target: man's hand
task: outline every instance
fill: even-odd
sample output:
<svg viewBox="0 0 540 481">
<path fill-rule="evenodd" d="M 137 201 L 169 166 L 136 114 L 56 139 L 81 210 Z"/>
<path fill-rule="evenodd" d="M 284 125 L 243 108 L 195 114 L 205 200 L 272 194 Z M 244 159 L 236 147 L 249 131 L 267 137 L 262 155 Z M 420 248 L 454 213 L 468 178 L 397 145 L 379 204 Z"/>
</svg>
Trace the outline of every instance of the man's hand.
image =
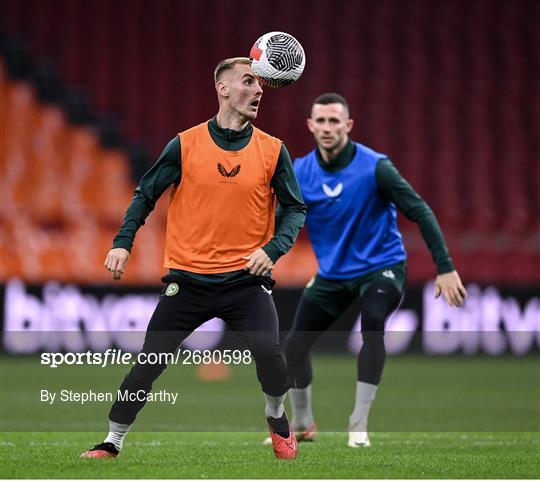
<svg viewBox="0 0 540 481">
<path fill-rule="evenodd" d="M 467 296 L 467 292 L 461 281 L 461 280 L 456 270 L 448 273 L 438 275 L 435 282 L 435 298 L 438 298 L 442 294 L 449 306 L 454 307 L 462 307 Z"/>
<path fill-rule="evenodd" d="M 130 255 L 129 251 L 123 248 L 112 248 L 109 252 L 104 263 L 105 267 L 111 272 L 112 278 L 116 281 L 120 280 L 124 272 L 125 265 L 128 260 Z"/>
<path fill-rule="evenodd" d="M 268 256 L 263 249 L 260 248 L 250 255 L 242 258 L 249 261 L 243 269 L 246 270 L 253 275 L 260 276 L 269 275 L 274 266 L 273 262 Z"/>
</svg>

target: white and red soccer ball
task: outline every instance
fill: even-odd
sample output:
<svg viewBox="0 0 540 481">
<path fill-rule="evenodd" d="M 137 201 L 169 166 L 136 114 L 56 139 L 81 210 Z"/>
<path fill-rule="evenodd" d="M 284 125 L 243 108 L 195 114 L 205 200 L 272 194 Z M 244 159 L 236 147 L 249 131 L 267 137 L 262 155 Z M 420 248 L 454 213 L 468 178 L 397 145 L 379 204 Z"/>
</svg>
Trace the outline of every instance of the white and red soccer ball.
<svg viewBox="0 0 540 481">
<path fill-rule="evenodd" d="M 302 46 L 298 40 L 291 35 L 284 32 L 274 31 L 262 35 L 254 44 L 250 52 L 251 67 L 254 73 L 262 84 L 269 87 L 277 88 L 292 84 L 299 79 L 304 69 L 306 60 L 305 54 Z"/>
</svg>

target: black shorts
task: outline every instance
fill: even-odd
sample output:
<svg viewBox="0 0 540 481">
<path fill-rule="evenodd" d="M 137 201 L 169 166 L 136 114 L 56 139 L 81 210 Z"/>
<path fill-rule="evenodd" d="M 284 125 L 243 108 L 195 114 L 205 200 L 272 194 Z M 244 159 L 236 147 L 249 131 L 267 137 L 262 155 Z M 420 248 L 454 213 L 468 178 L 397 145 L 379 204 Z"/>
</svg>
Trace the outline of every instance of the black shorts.
<svg viewBox="0 0 540 481">
<path fill-rule="evenodd" d="M 328 313 L 337 318 L 358 298 L 362 298 L 368 288 L 375 283 L 384 282 L 388 282 L 395 286 L 401 298 L 406 286 L 406 265 L 403 261 L 394 265 L 381 268 L 360 277 L 348 280 L 332 280 L 323 278 L 317 275 L 309 282 L 303 292 L 303 297 L 315 304 Z"/>
<path fill-rule="evenodd" d="M 252 276 L 237 282 L 216 284 L 193 281 L 189 282 L 173 274 L 168 274 L 161 279 L 167 284 L 162 291 L 157 307 L 148 326 L 148 331 L 192 331 L 211 318 L 218 317 L 224 320 L 233 331 L 258 330 L 275 330 L 278 322 L 273 301 L 271 294 L 275 281 L 268 277 Z"/>
</svg>

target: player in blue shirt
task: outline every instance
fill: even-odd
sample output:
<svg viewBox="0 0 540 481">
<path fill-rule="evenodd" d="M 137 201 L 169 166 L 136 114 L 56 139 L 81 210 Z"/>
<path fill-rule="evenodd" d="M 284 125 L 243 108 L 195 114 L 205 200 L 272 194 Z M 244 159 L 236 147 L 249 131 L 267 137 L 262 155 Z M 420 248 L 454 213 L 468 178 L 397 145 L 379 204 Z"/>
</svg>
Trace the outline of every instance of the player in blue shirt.
<svg viewBox="0 0 540 481">
<path fill-rule="evenodd" d="M 466 291 L 451 261 L 444 238 L 432 210 L 399 173 L 390 160 L 385 155 L 350 140 L 348 135 L 353 126 L 346 100 L 336 93 L 323 94 L 315 100 L 307 124 L 317 143 L 317 148 L 295 161 L 294 168 L 308 211 L 306 219 L 307 231 L 319 264 L 317 275 L 307 285 L 297 309 L 292 328 L 285 341 L 285 348 L 289 374 L 294 387 L 290 392 L 293 415 L 292 422 L 299 440 L 312 441 L 316 431 L 311 405 L 311 388 L 312 376 L 310 351 L 315 341 L 350 305 L 359 296 L 361 301 L 363 344 L 358 357 L 358 364 L 355 407 L 349 419 L 349 447 L 370 446 L 367 430 L 368 415 L 380 381 L 386 355 L 384 340 L 385 322 L 400 304 L 406 283 L 406 254 L 397 223 L 397 209 L 410 220 L 416 222 L 431 253 L 438 272 L 435 282 L 435 297 L 442 296 L 450 306 L 461 307 L 466 297 Z"/>
</svg>

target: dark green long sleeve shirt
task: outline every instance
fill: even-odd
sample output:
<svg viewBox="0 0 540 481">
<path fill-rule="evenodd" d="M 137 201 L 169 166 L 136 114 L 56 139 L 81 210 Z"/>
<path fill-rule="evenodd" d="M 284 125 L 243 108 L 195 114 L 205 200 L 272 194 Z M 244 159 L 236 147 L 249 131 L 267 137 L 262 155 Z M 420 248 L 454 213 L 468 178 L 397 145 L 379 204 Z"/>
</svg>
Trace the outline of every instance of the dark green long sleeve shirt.
<svg viewBox="0 0 540 481">
<path fill-rule="evenodd" d="M 179 184 L 182 175 L 181 166 L 181 150 L 179 137 L 175 136 L 167 145 L 154 165 L 143 175 L 125 215 L 123 224 L 113 242 L 113 247 L 120 247 L 131 251 L 137 230 L 144 224 L 145 220 L 155 207 L 155 203 L 169 186 Z M 262 248 L 274 263 L 292 247 L 304 222 L 306 211 L 298 184 L 295 177 L 289 153 L 282 143 L 275 171 L 270 183 L 282 209 L 280 223 L 276 227 L 274 237 Z M 213 140 L 220 148 L 230 151 L 240 150 L 248 144 L 252 136 L 253 128 L 251 124 L 241 131 L 220 128 L 214 116 L 208 123 L 209 132 Z M 206 282 L 229 282 L 249 274 L 245 271 L 235 271 L 230 273 L 205 275 L 176 270 L 171 270 L 171 272 Z"/>
<path fill-rule="evenodd" d="M 454 269 L 442 231 L 432 210 L 428 205 L 402 176 L 390 160 L 386 158 L 379 161 L 375 172 L 378 191 L 384 201 L 394 203 L 398 209 L 402 213 L 410 220 L 418 224 L 420 231 L 436 265 L 438 274 L 450 272 Z M 346 167 L 355 156 L 356 148 L 353 142 L 350 140 L 334 160 L 328 165 L 322 158 L 318 149 L 317 158 L 321 167 L 330 172 L 336 172 Z"/>
</svg>

